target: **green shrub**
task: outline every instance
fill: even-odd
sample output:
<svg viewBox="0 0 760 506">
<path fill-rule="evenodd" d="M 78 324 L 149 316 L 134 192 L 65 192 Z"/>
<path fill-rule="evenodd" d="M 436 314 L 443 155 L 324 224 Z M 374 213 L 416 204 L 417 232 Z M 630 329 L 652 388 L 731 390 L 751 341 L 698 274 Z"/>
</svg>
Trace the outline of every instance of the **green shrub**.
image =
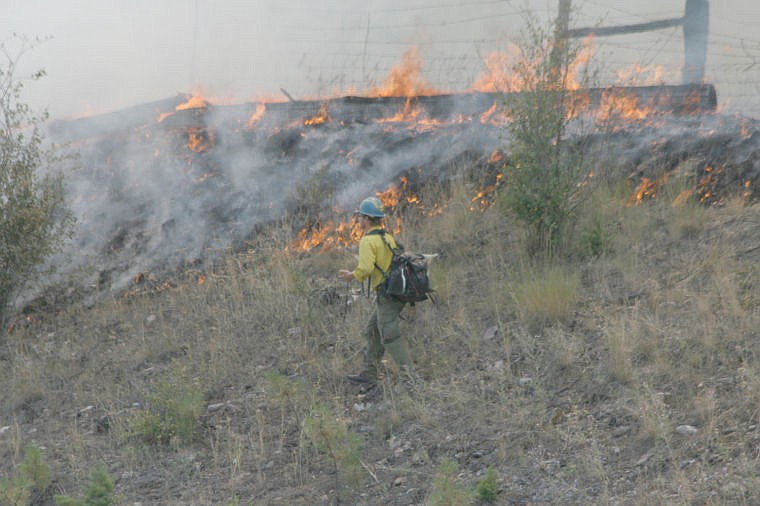
<svg viewBox="0 0 760 506">
<path fill-rule="evenodd" d="M 49 467 L 44 461 L 41 450 L 35 446 L 28 446 L 25 450 L 24 458 L 15 474 L 7 478 L 0 479 L 0 504 L 14 506 L 27 506 L 34 492 L 39 495 L 46 493 L 50 484 L 50 472 Z"/>
<path fill-rule="evenodd" d="M 611 250 L 613 237 L 603 215 L 600 212 L 596 211 L 591 214 L 590 221 L 581 228 L 580 237 L 580 248 L 583 255 L 590 257 L 595 257 L 607 253 Z"/>
<path fill-rule="evenodd" d="M 336 489 L 340 491 L 349 491 L 359 483 L 362 476 L 361 459 L 362 440 L 358 435 L 351 433 L 345 423 L 338 418 L 329 407 L 322 403 L 316 403 L 311 412 L 304 422 L 303 432 L 314 447 L 323 452 L 328 456 L 333 467 Z"/>
<path fill-rule="evenodd" d="M 154 385 L 154 389 L 146 403 L 145 409 L 135 413 L 130 420 L 130 435 L 143 438 L 147 442 L 153 444 L 165 444 L 170 442 L 187 443 L 195 437 L 199 419 L 203 411 L 203 395 L 196 379 L 190 377 L 185 368 L 175 368 L 168 377 L 160 380 Z"/>
<path fill-rule="evenodd" d="M 113 494 L 115 486 L 113 480 L 106 469 L 99 467 L 91 476 L 89 485 L 82 498 L 77 500 L 67 496 L 56 496 L 55 501 L 58 506 L 111 506 L 116 504 L 116 499 Z"/>
<path fill-rule="evenodd" d="M 485 502 L 492 503 L 496 500 L 498 492 L 498 485 L 497 474 L 493 468 L 489 467 L 483 477 L 477 483 L 475 491 L 477 500 Z"/>
<path fill-rule="evenodd" d="M 32 45 L 25 39 L 12 38 L 4 43 L 0 43 L 0 52 L 7 57 L 5 64 L 0 66 L 0 204 L 0 311 L 0 323 L 4 322 L 11 305 L 26 286 L 40 273 L 39 268 L 49 256 L 58 250 L 72 222 L 72 217 L 65 204 L 62 177 L 46 170 L 54 160 L 53 153 L 42 148 L 43 139 L 39 125 L 47 119 L 47 112 L 36 116 L 29 106 L 19 101 L 23 85 L 14 76 L 20 56 Z M 20 42 L 21 46 L 16 57 L 8 46 L 9 42 Z M 31 77 L 38 79 L 44 76 L 44 71 L 39 71 Z"/>
<path fill-rule="evenodd" d="M 580 44 L 573 40 L 562 39 L 556 31 L 540 27 L 533 19 L 527 18 L 524 39 L 518 46 L 519 53 L 510 70 L 515 77 L 515 89 L 506 95 L 505 109 L 512 120 L 507 127 L 510 133 L 510 162 L 506 169 L 504 190 L 499 198 L 500 206 L 533 229 L 531 250 L 554 254 L 582 193 L 589 187 L 580 184 L 586 174 L 582 146 L 567 142 L 566 132 L 570 119 L 577 114 L 578 101 L 568 88 L 572 85 L 588 86 L 588 78 L 579 83 L 570 83 L 571 75 L 588 76 L 578 71 L 577 57 L 580 51 Z"/>
<path fill-rule="evenodd" d="M 428 497 L 427 506 L 463 506 L 472 504 L 472 498 L 470 492 L 461 484 L 456 481 L 456 463 L 449 459 L 445 459 L 439 465 L 433 480 L 432 489 Z"/>
<path fill-rule="evenodd" d="M 17 474 L 7 478 L 0 479 L 0 504 L 11 506 L 26 506 L 29 502 L 31 496 L 31 492 L 27 482 L 22 476 Z"/>
</svg>

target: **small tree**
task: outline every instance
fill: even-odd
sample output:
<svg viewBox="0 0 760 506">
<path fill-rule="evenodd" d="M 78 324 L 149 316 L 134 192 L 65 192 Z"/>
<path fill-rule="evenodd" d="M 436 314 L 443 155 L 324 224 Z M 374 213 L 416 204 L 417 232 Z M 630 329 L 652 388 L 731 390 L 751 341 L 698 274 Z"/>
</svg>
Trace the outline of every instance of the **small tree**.
<svg viewBox="0 0 760 506">
<path fill-rule="evenodd" d="M 55 159 L 51 150 L 43 148 L 43 137 L 39 127 L 48 117 L 47 112 L 36 115 L 29 106 L 21 101 L 22 82 L 15 77 L 19 60 L 25 51 L 34 46 L 31 40 L 15 37 L 10 40 L 20 46 L 13 52 L 5 42 L 0 43 L 0 52 L 6 61 L 0 62 L 0 323 L 5 323 L 11 305 L 20 293 L 39 273 L 39 268 L 50 255 L 58 250 L 72 222 L 72 216 L 65 205 L 62 175 L 47 171 Z M 33 73 L 31 79 L 36 80 L 45 76 L 44 70 Z"/>
<path fill-rule="evenodd" d="M 582 49 L 579 43 L 564 38 L 564 30 L 559 22 L 554 29 L 541 28 L 533 17 L 526 15 L 524 39 L 518 46 L 519 53 L 511 68 L 514 78 L 514 89 L 506 95 L 506 109 L 511 120 L 509 124 L 511 161 L 506 173 L 506 187 L 502 201 L 507 209 L 533 229 L 534 249 L 553 254 L 577 202 L 576 194 L 584 174 L 583 150 L 566 142 L 566 132 L 570 121 L 587 102 L 573 89 L 587 86 L 590 79 L 587 69 L 578 58 Z"/>
</svg>

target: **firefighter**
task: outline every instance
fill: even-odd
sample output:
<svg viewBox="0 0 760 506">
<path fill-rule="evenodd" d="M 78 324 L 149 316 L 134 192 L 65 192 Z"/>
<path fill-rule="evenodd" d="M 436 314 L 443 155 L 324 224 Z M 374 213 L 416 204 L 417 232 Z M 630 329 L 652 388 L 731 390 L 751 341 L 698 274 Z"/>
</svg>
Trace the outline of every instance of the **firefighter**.
<svg viewBox="0 0 760 506">
<path fill-rule="evenodd" d="M 357 267 L 353 270 L 339 270 L 338 277 L 344 281 L 356 280 L 361 283 L 368 279 L 371 291 L 376 292 L 375 305 L 365 328 L 366 347 L 364 353 L 364 366 L 360 373 L 346 377 L 353 383 L 358 384 L 367 390 L 375 386 L 378 379 L 378 366 L 386 350 L 398 366 L 401 379 L 408 384 L 414 379 L 413 364 L 411 360 L 407 340 L 401 336 L 399 320 L 399 316 L 406 303 L 384 294 L 382 284 L 384 280 L 383 271 L 387 272 L 391 263 L 392 253 L 389 247 L 394 248 L 398 245 L 387 231 L 384 235 L 388 245 L 383 241 L 383 236 L 377 233 L 369 234 L 372 230 L 382 230 L 385 211 L 382 202 L 376 197 L 363 199 L 356 213 L 360 219 L 364 234 L 359 243 L 359 258 Z"/>
</svg>

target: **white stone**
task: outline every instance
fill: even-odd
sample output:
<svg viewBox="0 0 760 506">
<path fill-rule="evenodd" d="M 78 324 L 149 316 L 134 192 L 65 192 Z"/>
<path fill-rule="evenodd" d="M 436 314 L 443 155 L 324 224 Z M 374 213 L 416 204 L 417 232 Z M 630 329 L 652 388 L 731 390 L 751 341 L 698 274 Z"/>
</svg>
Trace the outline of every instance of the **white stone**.
<svg viewBox="0 0 760 506">
<path fill-rule="evenodd" d="M 695 434 L 699 431 L 696 427 L 689 425 L 680 425 L 675 429 L 677 433 L 678 433 L 685 436 L 690 436 Z"/>
</svg>

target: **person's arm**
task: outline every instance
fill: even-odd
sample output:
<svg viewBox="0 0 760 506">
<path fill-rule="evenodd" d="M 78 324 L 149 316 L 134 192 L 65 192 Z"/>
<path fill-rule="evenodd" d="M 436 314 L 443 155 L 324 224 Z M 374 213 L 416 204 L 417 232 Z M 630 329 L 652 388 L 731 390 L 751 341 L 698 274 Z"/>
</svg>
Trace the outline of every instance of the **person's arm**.
<svg viewBox="0 0 760 506">
<path fill-rule="evenodd" d="M 338 278 L 344 281 L 350 281 L 354 279 L 360 282 L 362 282 L 370 276 L 375 267 L 375 253 L 370 242 L 364 238 L 360 241 L 359 248 L 359 259 L 358 264 L 355 270 L 351 271 L 343 269 L 339 271 Z"/>
</svg>

